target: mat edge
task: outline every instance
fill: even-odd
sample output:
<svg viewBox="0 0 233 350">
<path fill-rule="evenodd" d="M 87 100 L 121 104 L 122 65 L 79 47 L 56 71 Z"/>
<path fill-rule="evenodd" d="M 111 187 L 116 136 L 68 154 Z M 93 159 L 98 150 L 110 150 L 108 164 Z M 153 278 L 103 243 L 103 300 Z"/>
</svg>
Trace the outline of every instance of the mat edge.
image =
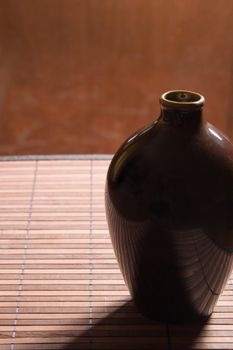
<svg viewBox="0 0 233 350">
<path fill-rule="evenodd" d="M 61 155 L 57 154 L 59 155 L 25 155 L 5 156 L 0 156 L 0 161 L 26 161 L 43 160 L 47 160 L 51 161 L 52 160 L 108 160 L 112 159 L 112 155 L 110 154 L 79 154 Z"/>
</svg>

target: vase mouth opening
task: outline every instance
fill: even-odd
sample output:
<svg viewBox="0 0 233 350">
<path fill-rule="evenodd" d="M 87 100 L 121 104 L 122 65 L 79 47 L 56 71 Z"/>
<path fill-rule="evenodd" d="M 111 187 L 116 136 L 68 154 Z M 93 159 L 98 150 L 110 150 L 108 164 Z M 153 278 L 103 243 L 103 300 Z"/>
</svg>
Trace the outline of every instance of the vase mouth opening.
<svg viewBox="0 0 233 350">
<path fill-rule="evenodd" d="M 204 105 L 205 101 L 204 97 L 200 94 L 192 91 L 182 90 L 174 90 L 166 92 L 161 96 L 160 101 L 160 103 L 162 107 L 168 108 L 192 110 L 195 109 L 201 109 Z"/>
</svg>

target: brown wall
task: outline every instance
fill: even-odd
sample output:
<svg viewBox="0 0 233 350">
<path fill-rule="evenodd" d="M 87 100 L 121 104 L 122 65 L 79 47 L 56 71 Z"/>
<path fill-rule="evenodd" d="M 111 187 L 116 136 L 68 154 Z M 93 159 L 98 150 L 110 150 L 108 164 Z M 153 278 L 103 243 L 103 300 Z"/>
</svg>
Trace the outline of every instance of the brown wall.
<svg viewBox="0 0 233 350">
<path fill-rule="evenodd" d="M 206 118 L 229 135 L 233 135 L 233 1 L 223 0 L 89 0 L 10 0 L 1 2 L 0 21 L 0 154 L 55 153 L 113 153 L 126 136 L 155 118 L 159 112 L 158 97 L 166 90 L 181 88 L 193 90 L 204 94 L 206 98 Z"/>
</svg>

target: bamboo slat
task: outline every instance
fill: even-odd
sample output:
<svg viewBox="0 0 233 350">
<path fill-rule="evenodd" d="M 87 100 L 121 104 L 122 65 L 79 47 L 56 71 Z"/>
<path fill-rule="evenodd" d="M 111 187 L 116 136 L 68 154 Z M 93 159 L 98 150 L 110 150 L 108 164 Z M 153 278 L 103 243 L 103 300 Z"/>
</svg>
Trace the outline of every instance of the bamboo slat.
<svg viewBox="0 0 233 350">
<path fill-rule="evenodd" d="M 104 205 L 104 183 L 109 160 L 54 160 L 4 161 L 0 162 L 0 328 L 0 350 L 11 350 L 106 349 L 110 350 L 165 349 L 233 349 L 233 286 L 231 278 L 220 298 L 212 316 L 205 325 L 175 325 L 153 322 L 142 317 L 136 309 L 122 278 L 112 247 L 105 218 Z"/>
</svg>

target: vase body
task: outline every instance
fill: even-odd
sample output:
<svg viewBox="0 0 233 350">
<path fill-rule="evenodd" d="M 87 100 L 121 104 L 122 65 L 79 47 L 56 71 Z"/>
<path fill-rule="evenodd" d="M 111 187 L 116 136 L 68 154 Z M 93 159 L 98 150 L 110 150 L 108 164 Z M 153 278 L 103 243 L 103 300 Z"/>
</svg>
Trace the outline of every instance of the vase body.
<svg viewBox="0 0 233 350">
<path fill-rule="evenodd" d="M 202 115 L 204 100 L 200 94 L 176 91 L 165 94 L 161 101 L 161 116 L 148 127 L 136 133 L 127 139 L 112 159 L 107 175 L 105 199 L 108 224 L 114 250 L 126 283 L 135 302 L 141 312 L 150 318 L 173 322 L 192 321 L 209 317 L 232 270 L 233 254 L 233 147 L 229 140 L 219 131 L 208 123 L 204 122 Z"/>
</svg>

